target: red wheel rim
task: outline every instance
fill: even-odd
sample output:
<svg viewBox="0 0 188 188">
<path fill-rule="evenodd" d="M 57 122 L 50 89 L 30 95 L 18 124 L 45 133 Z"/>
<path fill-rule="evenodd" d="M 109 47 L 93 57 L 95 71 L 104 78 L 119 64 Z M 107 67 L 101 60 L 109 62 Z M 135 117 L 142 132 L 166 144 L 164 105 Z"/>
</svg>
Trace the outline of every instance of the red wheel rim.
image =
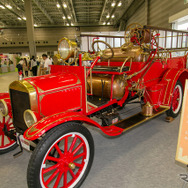
<svg viewBox="0 0 188 188">
<path fill-rule="evenodd" d="M 41 182 L 44 187 L 51 187 L 55 188 L 60 187 L 64 188 L 67 187 L 74 187 L 79 181 L 83 175 L 86 169 L 88 163 L 89 155 L 89 147 L 88 143 L 86 139 L 82 134 L 78 133 L 68 133 L 57 140 L 50 148 L 46 154 L 43 160 L 43 161 L 40 174 L 42 182 Z"/>
<path fill-rule="evenodd" d="M 4 115 L 2 118 L 0 115 L 0 150 L 6 149 L 10 147 L 15 144 L 15 141 L 10 139 L 10 138 L 5 135 L 3 129 L 5 124 L 6 126 L 8 131 L 11 131 L 9 130 L 14 129 L 12 121 L 12 119 L 8 114 L 5 118 Z"/>
<path fill-rule="evenodd" d="M 177 84 L 175 88 L 174 88 L 172 100 L 172 109 L 174 113 L 177 113 L 179 110 L 181 106 L 182 96 L 181 87 L 178 85 Z"/>
</svg>

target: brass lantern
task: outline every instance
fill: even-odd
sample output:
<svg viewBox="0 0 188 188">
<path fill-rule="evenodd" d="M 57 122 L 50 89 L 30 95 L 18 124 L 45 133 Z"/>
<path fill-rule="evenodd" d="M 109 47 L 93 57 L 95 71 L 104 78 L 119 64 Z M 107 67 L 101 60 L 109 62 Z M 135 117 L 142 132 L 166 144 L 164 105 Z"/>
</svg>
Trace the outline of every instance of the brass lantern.
<svg viewBox="0 0 188 188">
<path fill-rule="evenodd" d="M 77 47 L 77 43 L 69 40 L 70 39 L 68 39 L 64 37 L 64 38 L 61 39 L 58 44 L 58 52 L 63 60 L 66 60 L 70 58 L 75 56 L 76 49 Z"/>
</svg>

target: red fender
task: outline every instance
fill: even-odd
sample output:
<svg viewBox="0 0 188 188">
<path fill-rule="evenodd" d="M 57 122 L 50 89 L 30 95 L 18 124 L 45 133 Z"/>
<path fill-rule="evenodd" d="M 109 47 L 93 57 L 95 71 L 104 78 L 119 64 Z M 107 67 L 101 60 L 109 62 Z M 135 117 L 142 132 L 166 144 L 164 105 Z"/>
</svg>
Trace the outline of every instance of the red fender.
<svg viewBox="0 0 188 188">
<path fill-rule="evenodd" d="M 10 98 L 9 97 L 9 93 L 0 93 L 0 99 Z"/>
<path fill-rule="evenodd" d="M 162 84 L 163 82 L 166 86 L 166 90 L 165 88 L 164 94 L 163 105 L 171 106 L 169 105 L 171 105 L 171 101 L 173 92 L 173 90 L 178 79 L 179 80 L 180 80 L 184 88 L 185 82 L 185 80 L 188 79 L 188 70 L 183 68 L 184 69 L 169 69 L 165 74 L 161 82 Z"/>
<path fill-rule="evenodd" d="M 99 128 L 106 134 L 110 136 L 115 136 L 120 135 L 123 131 L 123 129 L 114 126 L 102 127 L 96 122 L 84 115 L 78 112 L 67 111 L 65 112 L 64 112 L 48 116 L 42 119 L 29 128 L 24 132 L 24 138 L 26 138 L 28 140 L 36 140 L 46 132 L 53 128 L 53 127 L 57 126 L 66 122 L 74 121 L 78 121 L 82 122 L 95 126 Z"/>
</svg>

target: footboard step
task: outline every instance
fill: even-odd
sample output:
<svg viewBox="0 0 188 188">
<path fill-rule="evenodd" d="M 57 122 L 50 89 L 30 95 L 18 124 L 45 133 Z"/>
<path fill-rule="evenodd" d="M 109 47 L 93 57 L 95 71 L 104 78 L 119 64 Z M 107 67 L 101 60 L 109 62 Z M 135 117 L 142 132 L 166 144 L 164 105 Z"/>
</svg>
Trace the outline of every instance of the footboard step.
<svg viewBox="0 0 188 188">
<path fill-rule="evenodd" d="M 175 119 L 172 117 L 171 117 L 167 116 L 166 119 L 167 122 L 171 122 Z"/>
<path fill-rule="evenodd" d="M 154 118 L 154 117 L 159 115 L 164 112 L 168 110 L 170 108 L 165 107 L 161 107 L 157 109 L 159 111 L 154 111 L 152 116 L 148 117 L 147 117 L 143 115 L 142 114 L 141 112 L 132 116 L 127 118 L 120 121 L 113 125 L 115 126 L 124 130 L 122 131 L 124 132 L 144 122 L 149 120 L 150 119 Z"/>
</svg>

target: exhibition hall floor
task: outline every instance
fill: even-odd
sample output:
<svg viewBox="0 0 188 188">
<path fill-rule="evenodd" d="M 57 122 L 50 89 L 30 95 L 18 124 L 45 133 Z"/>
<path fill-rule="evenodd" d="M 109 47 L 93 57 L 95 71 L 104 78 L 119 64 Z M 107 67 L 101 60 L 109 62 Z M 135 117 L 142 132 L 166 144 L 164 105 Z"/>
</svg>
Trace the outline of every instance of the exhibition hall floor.
<svg viewBox="0 0 188 188">
<path fill-rule="evenodd" d="M 81 187 L 84 188 L 188 188 L 188 182 L 185 186 L 184 183 L 180 178 L 181 173 L 186 173 L 186 169 L 175 162 L 176 149 L 180 116 L 177 117 L 173 122 L 169 123 L 165 121 L 166 114 L 163 114 L 153 119 L 130 131 L 125 133 L 119 137 L 113 138 L 107 137 L 94 127 L 88 127 L 91 132 L 94 139 L 95 147 L 95 155 L 93 164 L 90 173 Z M 0 188 L 26 188 L 27 186 L 26 177 L 27 167 L 31 153 L 26 151 L 20 156 L 14 159 L 13 154 L 19 151 L 19 148 L 9 153 L 0 156 Z M 12 81 L 17 79 L 17 73 L 9 73 L 0 75 L 0 92 L 8 91 L 8 86 Z M 131 113 L 141 110 L 134 105 L 130 105 L 125 107 L 121 113 L 134 108 Z"/>
</svg>

